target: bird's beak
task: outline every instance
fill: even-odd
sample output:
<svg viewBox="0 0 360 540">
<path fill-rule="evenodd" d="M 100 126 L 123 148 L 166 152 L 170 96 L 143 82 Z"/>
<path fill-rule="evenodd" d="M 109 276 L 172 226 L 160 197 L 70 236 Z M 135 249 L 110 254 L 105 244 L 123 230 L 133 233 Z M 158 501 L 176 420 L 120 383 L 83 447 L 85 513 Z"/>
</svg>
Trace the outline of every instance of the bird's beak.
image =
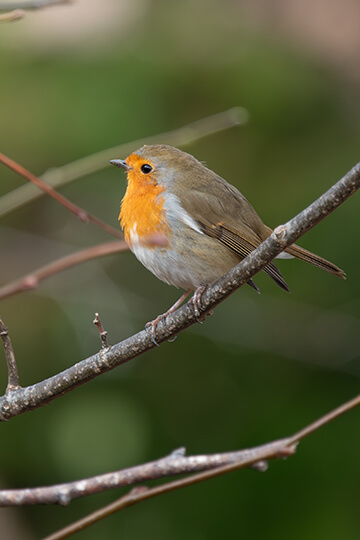
<svg viewBox="0 0 360 540">
<path fill-rule="evenodd" d="M 110 160 L 110 162 L 111 164 L 121 168 L 125 169 L 126 171 L 130 169 L 129 165 L 127 164 L 125 160 L 117 159 L 113 159 L 115 160 Z"/>
</svg>

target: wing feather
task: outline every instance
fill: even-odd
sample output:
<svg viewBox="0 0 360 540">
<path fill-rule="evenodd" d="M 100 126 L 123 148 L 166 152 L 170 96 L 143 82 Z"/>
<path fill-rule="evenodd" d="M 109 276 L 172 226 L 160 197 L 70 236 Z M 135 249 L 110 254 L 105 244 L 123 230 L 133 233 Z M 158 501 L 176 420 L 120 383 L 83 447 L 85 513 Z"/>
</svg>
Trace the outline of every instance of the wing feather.
<svg viewBox="0 0 360 540">
<path fill-rule="evenodd" d="M 191 189 L 182 195 L 182 203 L 183 207 L 199 226 L 202 232 L 216 239 L 238 255 L 241 260 L 248 255 L 271 233 L 271 229 L 265 226 L 262 221 L 248 201 L 233 186 L 226 184 L 220 179 L 216 186 L 218 196 L 201 191 Z M 283 290 L 290 292 L 288 286 L 278 269 L 272 261 L 263 269 Z M 228 207 L 224 209 L 223 200 L 229 201 Z M 227 197 L 222 197 L 224 189 L 227 191 Z M 240 217 L 241 227 L 236 227 Z"/>
</svg>

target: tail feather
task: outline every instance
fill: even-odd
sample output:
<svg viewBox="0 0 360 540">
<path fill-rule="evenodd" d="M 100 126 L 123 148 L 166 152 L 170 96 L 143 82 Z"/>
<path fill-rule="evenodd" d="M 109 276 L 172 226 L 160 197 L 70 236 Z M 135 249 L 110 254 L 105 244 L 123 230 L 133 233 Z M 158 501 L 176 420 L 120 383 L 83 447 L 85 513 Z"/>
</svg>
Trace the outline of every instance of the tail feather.
<svg viewBox="0 0 360 540">
<path fill-rule="evenodd" d="M 246 283 L 249 285 L 259 294 L 260 294 L 260 290 L 252 279 L 251 279 Z"/>
<path fill-rule="evenodd" d="M 309 263 L 330 273 L 342 279 L 346 279 L 346 275 L 344 271 L 329 261 L 299 246 L 295 244 L 285 249 L 285 252 L 299 259 Z"/>
<path fill-rule="evenodd" d="M 263 270 L 269 275 L 278 286 L 290 294 L 290 290 L 288 286 L 280 272 L 273 262 L 272 264 L 272 262 L 265 266 Z"/>
</svg>

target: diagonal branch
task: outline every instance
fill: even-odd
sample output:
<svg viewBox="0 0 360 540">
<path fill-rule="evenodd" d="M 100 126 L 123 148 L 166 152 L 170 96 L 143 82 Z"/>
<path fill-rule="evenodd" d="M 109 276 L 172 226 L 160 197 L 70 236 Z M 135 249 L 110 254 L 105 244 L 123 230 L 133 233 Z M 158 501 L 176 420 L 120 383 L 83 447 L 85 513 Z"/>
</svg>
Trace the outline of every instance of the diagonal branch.
<svg viewBox="0 0 360 540">
<path fill-rule="evenodd" d="M 307 208 L 286 224 L 277 227 L 271 235 L 245 259 L 216 282 L 205 290 L 201 298 L 202 310 L 205 316 L 217 305 L 250 279 L 282 251 L 322 220 L 360 188 L 360 162 L 331 188 Z M 70 391 L 105 372 L 125 363 L 154 347 L 151 328 L 140 332 L 111 347 L 80 362 L 60 373 L 44 381 L 25 388 L 20 388 L 0 398 L 0 420 L 5 420 L 29 410 L 37 408 Z M 192 304 L 188 303 L 169 316 L 157 325 L 156 340 L 158 344 L 175 337 L 180 332 L 197 321 Z"/>
<path fill-rule="evenodd" d="M 228 464 L 220 465 L 208 470 L 151 488 L 144 486 L 134 488 L 128 493 L 113 502 L 47 537 L 43 540 L 61 540 L 123 509 L 148 499 L 216 477 L 238 469 L 251 466 L 263 472 L 267 470 L 267 461 L 271 459 L 291 457 L 295 453 L 298 442 L 327 423 L 355 407 L 360 405 L 360 396 L 357 397 L 327 414 L 297 433 L 290 437 L 249 450 L 239 451 L 239 461 L 235 461 Z M 242 460 L 242 453 L 251 452 L 254 454 Z M 260 461 L 253 461 L 258 457 Z"/>
<path fill-rule="evenodd" d="M 82 221 L 85 222 L 89 221 L 116 237 L 123 238 L 123 236 L 120 232 L 93 215 L 89 213 L 59 193 L 52 187 L 22 166 L 4 154 L 0 153 L 0 162 L 15 172 L 20 175 L 61 204 Z"/>
<path fill-rule="evenodd" d="M 11 2 L 0 2 L 0 11 L 14 9 L 16 8 L 24 10 L 26 9 L 31 10 L 40 9 L 46 7 L 53 6 L 59 4 L 71 4 L 73 0 L 35 0 L 31 1 L 25 1 Z"/>
<path fill-rule="evenodd" d="M 206 455 L 184 456 L 185 448 L 173 451 L 170 455 L 155 461 L 143 464 L 118 471 L 76 481 L 52 486 L 9 490 L 0 490 L 0 507 L 45 504 L 54 504 L 67 505 L 73 500 L 120 487 L 129 486 L 163 478 L 193 473 L 198 473 L 178 481 L 176 487 L 183 487 L 239 469 L 251 466 L 263 472 L 268 468 L 266 462 L 270 459 L 284 458 L 294 454 L 298 443 L 303 439 L 343 414 L 360 405 L 360 394 L 351 400 L 323 416 L 291 436 L 252 448 L 231 452 Z M 159 487 L 162 493 L 168 491 L 167 484 Z M 149 498 L 150 494 L 144 498 Z"/>
<path fill-rule="evenodd" d="M 0 23 L 16 21 L 20 19 L 25 15 L 25 11 L 21 9 L 15 9 L 4 14 L 0 14 Z"/>
<path fill-rule="evenodd" d="M 58 273 L 74 266 L 88 261 L 92 259 L 128 250 L 128 246 L 124 240 L 117 240 L 90 247 L 63 257 L 52 262 L 23 277 L 9 283 L 0 288 L 0 300 L 21 292 L 34 289 L 38 286 L 40 282 Z"/>
<path fill-rule="evenodd" d="M 273 458 L 285 457 L 294 453 L 296 444 L 290 444 L 290 451 L 287 447 L 288 439 L 282 439 L 267 444 L 252 448 L 233 452 L 192 456 L 184 456 L 181 452 L 175 451 L 171 454 L 161 459 L 118 471 L 76 481 L 53 486 L 8 490 L 0 490 L 0 507 L 45 504 L 54 504 L 67 505 L 72 501 L 85 496 L 92 495 L 120 487 L 126 487 L 158 479 L 186 474 L 209 471 L 208 477 L 217 476 L 220 469 L 230 467 L 230 470 L 251 466 L 261 462 L 261 470 L 266 470 L 262 461 Z"/>
<path fill-rule="evenodd" d="M 235 107 L 208 117 L 203 118 L 175 130 L 144 138 L 103 150 L 57 168 L 52 168 L 41 175 L 41 180 L 54 188 L 65 185 L 75 180 L 102 170 L 109 166 L 109 160 L 113 159 L 114 155 L 127 155 L 144 144 L 155 144 L 160 142 L 174 146 L 185 146 L 201 138 L 247 123 L 248 113 L 243 107 Z M 42 196 L 42 192 L 27 184 L 11 191 L 0 198 L 0 218 L 30 202 Z"/>
<path fill-rule="evenodd" d="M 170 482 L 151 488 L 144 486 L 137 487 L 113 502 L 97 510 L 77 521 L 45 538 L 44 540 L 61 540 L 82 530 L 114 513 L 150 498 L 183 488 L 232 471 L 250 466 L 262 472 L 267 471 L 267 463 L 269 459 L 290 457 L 295 453 L 297 445 L 301 440 L 328 423 L 355 407 L 360 405 L 360 395 L 359 395 L 304 428 L 290 437 L 249 450 L 238 451 L 239 461 L 235 460 L 227 464 L 220 464 L 214 468 L 193 474 L 182 479 Z M 251 461 L 257 457 L 263 457 L 258 461 Z M 272 449 L 274 454 L 269 455 Z M 245 458 L 247 452 L 251 453 Z"/>
</svg>

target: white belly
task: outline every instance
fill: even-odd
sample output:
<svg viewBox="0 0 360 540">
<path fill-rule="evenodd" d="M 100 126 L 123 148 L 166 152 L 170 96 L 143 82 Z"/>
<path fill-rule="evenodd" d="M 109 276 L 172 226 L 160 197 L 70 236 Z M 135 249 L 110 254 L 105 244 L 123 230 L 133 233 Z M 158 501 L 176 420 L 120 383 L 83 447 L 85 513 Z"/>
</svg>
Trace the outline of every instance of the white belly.
<svg viewBox="0 0 360 540">
<path fill-rule="evenodd" d="M 138 237 L 136 223 L 130 232 L 131 244 L 130 248 L 141 263 L 157 277 L 168 284 L 187 290 L 211 284 L 241 260 L 227 248 L 214 239 L 202 233 L 195 221 L 184 211 L 175 195 L 167 195 L 165 206 L 172 233 L 167 247 L 157 247 L 146 245 L 146 240 Z"/>
<path fill-rule="evenodd" d="M 138 244 L 131 247 L 131 250 L 142 264 L 149 270 L 159 279 L 167 283 L 176 287 L 186 289 L 186 290 L 198 287 L 197 283 L 201 277 L 194 275 L 192 268 L 189 268 L 189 264 L 172 249 L 169 249 L 149 248 Z"/>
</svg>

